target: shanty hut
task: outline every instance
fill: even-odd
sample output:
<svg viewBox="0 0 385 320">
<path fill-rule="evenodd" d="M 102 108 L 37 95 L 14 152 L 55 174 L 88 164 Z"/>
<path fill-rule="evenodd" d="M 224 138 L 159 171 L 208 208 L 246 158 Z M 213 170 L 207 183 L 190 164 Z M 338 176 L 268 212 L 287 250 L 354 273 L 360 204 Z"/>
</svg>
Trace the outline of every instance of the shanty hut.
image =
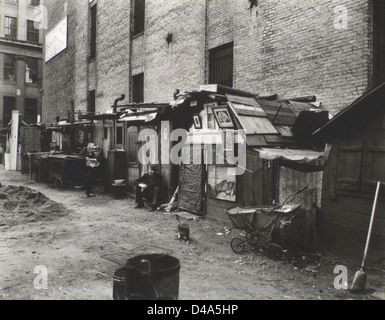
<svg viewBox="0 0 385 320">
<path fill-rule="evenodd" d="M 385 182 L 385 83 L 361 97 L 339 113 L 324 126 L 314 133 L 314 137 L 326 141 L 332 146 L 329 158 L 326 164 L 324 175 L 320 221 L 319 242 L 320 246 L 329 252 L 352 259 L 358 262 L 362 259 L 371 215 L 377 181 Z M 383 184 L 379 195 L 368 259 L 369 264 L 379 266 L 383 269 L 385 265 L 385 185 Z"/>
<path fill-rule="evenodd" d="M 189 132 L 187 142 L 188 148 L 202 150 L 202 155 L 198 152 L 190 152 L 190 159 L 183 158 L 180 169 L 180 183 L 179 208 L 218 219 L 228 220 L 225 210 L 235 205 L 246 207 L 282 202 L 291 194 L 305 187 L 309 187 L 297 200 L 313 213 L 320 204 L 324 151 L 315 150 L 311 138 L 311 133 L 328 121 L 328 113 L 321 110 L 314 103 L 314 97 L 309 97 L 276 101 L 276 96 L 260 97 L 250 93 L 217 85 L 200 86 L 200 91 L 186 93 L 180 96 L 173 106 L 174 117 L 184 117 L 184 124 Z M 189 162 L 194 157 L 212 161 L 204 162 L 200 165 Z M 214 136 L 218 139 L 216 145 L 212 147 Z M 310 246 L 315 246 L 314 240 Z"/>
</svg>

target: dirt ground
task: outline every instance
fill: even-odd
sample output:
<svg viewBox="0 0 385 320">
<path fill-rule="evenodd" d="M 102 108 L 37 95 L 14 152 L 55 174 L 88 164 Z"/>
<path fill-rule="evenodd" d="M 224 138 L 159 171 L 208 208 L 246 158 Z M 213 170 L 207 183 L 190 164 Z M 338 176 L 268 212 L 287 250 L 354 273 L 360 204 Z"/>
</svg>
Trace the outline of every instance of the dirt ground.
<svg viewBox="0 0 385 320">
<path fill-rule="evenodd" d="M 232 225 L 208 219 L 182 220 L 190 225 L 191 241 L 186 243 L 177 238 L 177 222 L 174 215 L 163 212 L 150 212 L 145 209 L 134 210 L 135 203 L 132 199 L 116 200 L 110 195 L 102 194 L 86 199 L 82 191 L 72 189 L 62 191 L 45 184 L 31 181 L 28 175 L 23 175 L 19 172 L 9 172 L 0 167 L 0 222 L 0 300 L 112 300 L 112 272 L 120 267 L 119 263 L 148 249 L 169 253 L 179 260 L 181 265 L 180 274 L 179 300 L 372 300 L 374 292 L 384 293 L 384 274 L 373 270 L 368 271 L 366 290 L 361 294 L 354 294 L 347 290 L 334 289 L 334 266 L 345 265 L 348 269 L 348 280 L 350 285 L 359 266 L 319 253 L 303 256 L 301 261 L 295 260 L 275 261 L 268 258 L 263 251 L 250 248 L 246 253 L 240 255 L 233 252 L 229 242 L 243 232 L 235 229 L 228 232 Z M 39 273 L 34 273 L 36 266 L 45 266 L 48 270 L 47 289 L 35 289 L 34 282 Z"/>
</svg>

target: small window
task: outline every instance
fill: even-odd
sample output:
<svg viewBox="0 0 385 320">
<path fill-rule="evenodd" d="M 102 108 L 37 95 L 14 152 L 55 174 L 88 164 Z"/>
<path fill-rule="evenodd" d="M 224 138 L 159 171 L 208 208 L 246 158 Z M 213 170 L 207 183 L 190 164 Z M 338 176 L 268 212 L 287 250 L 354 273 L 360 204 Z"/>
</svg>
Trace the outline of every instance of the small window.
<svg viewBox="0 0 385 320">
<path fill-rule="evenodd" d="M 8 125 L 12 118 L 12 110 L 15 110 L 16 108 L 16 101 L 15 97 L 3 97 L 3 107 L 4 105 L 3 112 L 3 125 L 6 126 Z"/>
<path fill-rule="evenodd" d="M 12 17 L 5 16 L 4 24 L 4 28 L 5 38 L 14 39 L 16 39 L 17 35 L 17 19 Z"/>
<path fill-rule="evenodd" d="M 37 100 L 35 99 L 25 99 L 24 117 L 23 118 L 26 123 L 31 124 L 37 123 Z"/>
<path fill-rule="evenodd" d="M 145 21 L 145 0 L 135 0 L 134 3 L 134 25 L 133 36 L 137 35 L 143 32 L 144 31 Z"/>
<path fill-rule="evenodd" d="M 4 54 L 4 80 L 7 81 L 15 82 L 16 77 L 15 56 L 13 55 Z"/>
<path fill-rule="evenodd" d="M 39 6 L 40 4 L 40 0 L 28 0 L 28 5 L 31 6 Z"/>
<path fill-rule="evenodd" d="M 134 76 L 133 77 L 133 102 L 136 103 L 140 103 L 144 102 L 144 74 L 142 73 Z"/>
<path fill-rule="evenodd" d="M 33 42 L 35 43 L 39 43 L 39 30 L 35 28 L 35 22 L 30 20 L 27 20 L 27 41 Z"/>
<path fill-rule="evenodd" d="M 38 82 L 38 59 L 34 58 L 27 58 L 26 61 L 26 71 L 25 76 L 26 80 L 25 80 L 27 84 L 37 84 Z"/>
<path fill-rule="evenodd" d="M 109 132 L 108 127 L 103 127 L 103 138 L 101 139 L 106 140 L 108 140 L 108 130 Z"/>
<path fill-rule="evenodd" d="M 90 59 L 92 59 L 96 57 L 96 50 L 97 30 L 97 6 L 96 4 L 92 6 L 90 10 L 91 17 L 91 21 L 90 40 Z"/>
<path fill-rule="evenodd" d="M 88 113 L 92 113 L 94 114 L 96 110 L 96 94 L 95 90 L 91 90 L 93 91 L 89 91 L 89 95 L 88 108 Z"/>
<path fill-rule="evenodd" d="M 233 87 L 233 43 L 232 43 L 213 49 L 209 51 L 209 80 L 210 84 L 218 84 L 223 85 L 229 87 Z"/>
<path fill-rule="evenodd" d="M 123 143 L 123 128 L 121 127 L 117 127 L 117 144 L 119 144 L 119 145 Z"/>
</svg>

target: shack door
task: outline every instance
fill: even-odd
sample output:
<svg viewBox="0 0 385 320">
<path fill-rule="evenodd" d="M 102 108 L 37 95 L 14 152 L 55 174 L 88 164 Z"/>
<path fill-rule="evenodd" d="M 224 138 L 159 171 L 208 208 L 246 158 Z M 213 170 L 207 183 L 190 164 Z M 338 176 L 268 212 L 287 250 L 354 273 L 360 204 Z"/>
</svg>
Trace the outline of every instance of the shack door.
<svg viewBox="0 0 385 320">
<path fill-rule="evenodd" d="M 182 149 L 182 161 L 179 174 L 179 185 L 178 206 L 179 208 L 199 215 L 203 215 L 203 211 L 204 179 L 203 152 L 202 147 L 191 147 Z"/>
<path fill-rule="evenodd" d="M 41 152 L 41 132 L 39 128 L 33 127 L 20 127 L 21 134 L 22 156 L 21 167 L 21 171 L 23 175 L 29 173 L 29 161 L 27 153 L 32 152 Z"/>
<path fill-rule="evenodd" d="M 39 128 L 31 127 L 21 127 L 22 143 L 22 153 L 25 154 L 29 152 L 37 152 L 41 151 L 41 139 L 40 130 Z"/>
</svg>

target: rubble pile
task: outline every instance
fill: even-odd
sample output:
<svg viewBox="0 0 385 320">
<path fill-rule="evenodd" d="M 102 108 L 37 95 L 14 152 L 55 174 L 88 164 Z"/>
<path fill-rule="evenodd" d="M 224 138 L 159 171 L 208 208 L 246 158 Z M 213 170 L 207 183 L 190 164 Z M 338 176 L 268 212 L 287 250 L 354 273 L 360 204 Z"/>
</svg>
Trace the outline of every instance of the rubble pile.
<svg viewBox="0 0 385 320">
<path fill-rule="evenodd" d="M 35 190 L 21 186 L 0 186 L 0 226 L 4 226 L 9 225 L 9 226 L 31 222 L 44 221 L 49 221 L 68 215 L 68 210 L 63 205 L 55 202 L 46 197 L 45 195 Z"/>
</svg>

